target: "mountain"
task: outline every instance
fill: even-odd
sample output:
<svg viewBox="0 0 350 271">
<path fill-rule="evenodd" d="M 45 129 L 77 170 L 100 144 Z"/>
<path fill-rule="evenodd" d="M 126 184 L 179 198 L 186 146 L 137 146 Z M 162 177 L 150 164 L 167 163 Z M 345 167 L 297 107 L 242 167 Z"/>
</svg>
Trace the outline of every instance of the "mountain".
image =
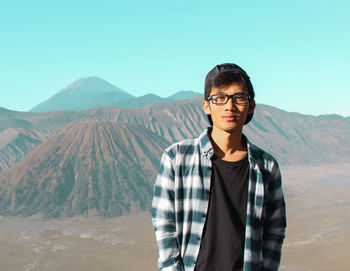
<svg viewBox="0 0 350 271">
<path fill-rule="evenodd" d="M 46 141 L 31 152 L 23 159 L 15 165 L 0 175 L 0 214 L 5 215 L 26 215 L 41 214 L 48 217 L 52 217 L 96 214 L 102 216 L 116 216 L 148 210 L 150 206 L 154 181 L 159 164 L 161 153 L 169 142 L 139 125 L 115 122 L 91 122 L 87 123 L 74 123 L 64 127 Z"/>
<path fill-rule="evenodd" d="M 163 98 L 151 93 L 141 96 L 123 100 L 119 101 L 116 102 L 111 104 L 111 107 L 132 108 L 139 108 L 151 105 L 157 103 L 166 101 L 171 100 L 183 100 L 200 97 L 202 96 L 202 94 L 191 91 L 180 91 L 166 98 Z"/>
<path fill-rule="evenodd" d="M 184 100 L 202 96 L 202 94 L 192 91 L 180 91 L 172 95 L 167 98 L 163 98 L 151 93 L 142 96 L 136 97 L 100 78 L 92 76 L 78 79 L 45 101 L 31 109 L 30 112 L 49 112 L 71 110 L 77 111 L 102 107 L 103 108 L 110 107 L 133 108 L 139 108 L 167 100 Z M 9 110 L 4 108 L 0 108 L 0 114 Z"/>
<path fill-rule="evenodd" d="M 119 101 L 116 102 L 111 104 L 111 107 L 132 108 L 139 108 L 150 105 L 156 103 L 161 102 L 166 100 L 166 99 L 150 93 L 142 96 L 132 98 Z"/>
<path fill-rule="evenodd" d="M 271 106 L 258 104 L 256 108 L 253 120 L 244 128 L 244 132 L 252 142 L 267 150 L 276 157 L 281 165 L 314 165 L 346 162 L 350 161 L 350 124 L 346 118 L 336 119 L 331 119 L 327 116 L 313 116 L 287 112 Z M 105 109 L 101 108 L 90 111 L 92 113 L 83 121 L 101 121 L 106 120 L 132 123 L 141 125 L 171 142 L 175 142 L 183 139 L 197 136 L 208 124 L 206 117 L 202 109 L 201 97 L 188 100 L 175 102 L 171 101 L 166 101 L 143 108 L 125 110 L 127 109 L 113 108 Z"/>
<path fill-rule="evenodd" d="M 6 109 L 0 107 L 0 133 L 8 128 L 31 128 L 32 124 L 26 120 L 28 119 L 26 118 L 30 118 L 37 115 L 34 113 L 24 112 L 20 112 Z"/>
<path fill-rule="evenodd" d="M 80 111 L 64 111 L 40 113 L 22 112 L 13 111 L 9 110 L 3 111 L 0 110 L 0 173 L 13 165 L 24 157 L 28 153 L 40 144 L 47 140 L 51 136 L 60 128 L 72 122 L 78 122 L 86 118 L 89 114 L 88 112 Z"/>
<path fill-rule="evenodd" d="M 273 154 L 282 165 L 309 165 L 332 164 L 346 162 L 350 162 L 350 122 L 345 118 L 340 118 L 330 119 L 329 116 L 313 116 L 287 112 L 271 106 L 261 105 L 257 105 L 253 119 L 250 124 L 245 127 L 244 131 L 255 144 L 259 145 Z"/>
<path fill-rule="evenodd" d="M 31 109 L 30 112 L 48 112 L 70 110 L 82 110 L 102 107 L 103 108 L 110 107 L 133 108 L 138 108 L 150 105 L 156 103 L 168 100 L 184 100 L 202 96 L 202 94 L 192 91 L 180 91 L 172 95 L 167 98 L 163 98 L 151 93 L 142 96 L 136 97 L 113 85 L 98 77 L 88 77 L 84 78 L 80 78 L 69 85 L 50 98 Z M 6 113 L 6 109 L 0 107 L 0 115 L 4 110 Z"/>
<path fill-rule="evenodd" d="M 172 95 L 167 98 L 169 100 L 182 100 L 194 98 L 201 97 L 203 97 L 203 94 L 201 93 L 196 92 L 188 90 L 189 91 L 180 91 Z"/>
<path fill-rule="evenodd" d="M 319 116 L 325 119 L 334 120 L 343 120 L 349 122 L 350 122 L 350 116 L 346 116 L 346 117 L 336 114 L 328 114 L 324 115 L 321 115 Z"/>
<path fill-rule="evenodd" d="M 40 130 L 33 129 L 13 128 L 8 128 L 0 134 L 0 172 L 1 172 L 10 167 L 22 159 L 28 153 L 32 150 L 37 146 L 47 140 L 50 135 Z"/>
<path fill-rule="evenodd" d="M 122 122 L 141 125 L 170 142 L 178 141 L 182 139 L 197 136 L 208 124 L 201 103 L 201 97 L 188 100 L 180 101 L 167 101 L 158 103 L 142 108 L 133 109 L 113 108 L 101 108 L 78 111 L 65 111 L 40 113 L 7 112 L 4 116 L 0 111 L 0 138 L 2 133 L 10 134 L 14 132 L 5 130 L 11 128 L 20 129 L 18 136 L 26 130 L 26 135 L 32 139 L 26 139 L 29 143 L 22 143 L 14 137 L 2 136 L 8 138 L 0 149 L 0 172 L 13 165 L 55 132 L 62 127 L 70 123 L 97 121 L 103 121 Z M 327 115 L 318 117 L 287 112 L 273 107 L 258 104 L 252 122 L 243 130 L 253 142 L 271 152 L 279 161 L 283 165 L 313 165 L 344 162 L 349 161 L 350 151 L 349 146 L 350 118 L 336 117 Z M 39 131 L 43 141 L 36 139 Z M 10 143 L 9 147 L 3 146 Z M 13 149 L 17 151 L 8 151 Z"/>
<path fill-rule="evenodd" d="M 173 142 L 196 136 L 201 133 L 208 124 L 202 108 L 202 97 L 179 101 L 163 101 L 141 108 L 128 109 L 115 107 L 109 108 L 99 108 L 76 111 L 63 111 L 39 113 L 22 112 L 0 109 L 0 200 L 0 215 L 25 215 L 42 214 L 49 217 L 84 215 L 116 216 L 149 210 L 154 182 L 162 150 Z M 271 106 L 257 104 L 253 120 L 243 130 L 250 141 L 271 153 L 281 165 L 318 165 L 350 162 L 350 119 L 332 115 L 313 116 L 287 112 Z"/>
<path fill-rule="evenodd" d="M 100 78 L 96 77 L 87 77 L 76 80 L 72 83 L 47 100 L 31 109 L 30 112 L 48 112 L 64 110 L 80 110 L 99 107 L 105 107 L 109 106 L 113 103 L 125 99 L 129 99 L 133 97 L 132 95 Z"/>
<path fill-rule="evenodd" d="M 112 108 L 100 108 L 88 111 L 91 113 L 85 118 L 80 121 L 114 121 L 131 123 L 141 125 L 169 141 L 170 142 L 174 142 L 186 138 L 194 137 L 200 133 L 207 125 L 204 112 L 201 108 L 201 100 L 196 98 L 177 102 L 171 101 L 167 101 L 155 104 L 142 108 L 134 109 Z"/>
</svg>

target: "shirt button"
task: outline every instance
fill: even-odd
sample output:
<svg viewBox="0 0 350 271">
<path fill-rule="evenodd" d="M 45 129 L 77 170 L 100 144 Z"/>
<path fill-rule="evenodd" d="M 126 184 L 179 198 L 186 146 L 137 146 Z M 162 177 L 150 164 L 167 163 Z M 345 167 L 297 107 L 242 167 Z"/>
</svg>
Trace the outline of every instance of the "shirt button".
<svg viewBox="0 0 350 271">
<path fill-rule="evenodd" d="M 202 239 L 198 236 L 197 239 L 199 241 Z"/>
</svg>

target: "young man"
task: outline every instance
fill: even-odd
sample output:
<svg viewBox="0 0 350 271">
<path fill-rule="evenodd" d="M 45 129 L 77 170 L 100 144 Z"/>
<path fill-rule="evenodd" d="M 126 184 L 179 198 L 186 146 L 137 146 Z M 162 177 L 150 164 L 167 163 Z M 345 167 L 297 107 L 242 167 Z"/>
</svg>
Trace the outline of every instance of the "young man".
<svg viewBox="0 0 350 271">
<path fill-rule="evenodd" d="M 286 224 L 285 204 L 282 191 L 280 171 L 276 160 L 270 155 L 250 142 L 242 133 L 243 126 L 251 120 L 255 107 L 253 87 L 246 72 L 235 64 L 222 64 L 213 68 L 206 77 L 203 108 L 212 126 L 208 128 L 197 138 L 182 141 L 174 144 L 165 150 L 156 181 L 152 206 L 152 218 L 159 251 L 158 267 L 162 271 L 229 271 L 234 270 L 253 271 L 263 270 L 267 271 L 278 270 Z"/>
</svg>

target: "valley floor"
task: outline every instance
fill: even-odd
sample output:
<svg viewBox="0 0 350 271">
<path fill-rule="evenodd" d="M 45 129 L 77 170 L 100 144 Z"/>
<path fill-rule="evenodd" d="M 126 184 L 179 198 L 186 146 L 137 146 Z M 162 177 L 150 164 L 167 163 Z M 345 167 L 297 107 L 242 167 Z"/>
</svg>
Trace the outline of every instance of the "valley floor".
<svg viewBox="0 0 350 271">
<path fill-rule="evenodd" d="M 24 218 L 17 217 L 11 218 L 0 217 L 0 271 L 12 271 L 71 270 L 78 271 L 103 270 L 134 271 L 138 270 L 149 271 L 156 270 L 157 250 L 149 212 L 137 215 L 110 219 L 76 217 L 71 219 L 42 220 L 38 217 Z M 283 182 L 287 206 L 287 217 L 288 221 L 287 234 L 283 250 L 281 266 L 280 271 L 344 271 L 349 269 L 350 261 L 348 254 L 350 250 L 350 164 L 314 167 L 288 167 L 282 168 Z"/>
</svg>

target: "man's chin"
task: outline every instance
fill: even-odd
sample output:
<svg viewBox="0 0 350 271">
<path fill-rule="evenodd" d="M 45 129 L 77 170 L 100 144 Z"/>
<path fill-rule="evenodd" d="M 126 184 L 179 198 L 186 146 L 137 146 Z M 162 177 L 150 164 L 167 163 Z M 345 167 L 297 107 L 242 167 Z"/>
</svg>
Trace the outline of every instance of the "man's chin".
<svg viewBox="0 0 350 271">
<path fill-rule="evenodd" d="M 230 125 L 220 126 L 216 126 L 216 129 L 220 130 L 224 132 L 229 133 L 231 134 L 236 132 L 238 131 L 242 131 L 243 128 L 244 127 L 236 123 L 231 123 Z"/>
</svg>

